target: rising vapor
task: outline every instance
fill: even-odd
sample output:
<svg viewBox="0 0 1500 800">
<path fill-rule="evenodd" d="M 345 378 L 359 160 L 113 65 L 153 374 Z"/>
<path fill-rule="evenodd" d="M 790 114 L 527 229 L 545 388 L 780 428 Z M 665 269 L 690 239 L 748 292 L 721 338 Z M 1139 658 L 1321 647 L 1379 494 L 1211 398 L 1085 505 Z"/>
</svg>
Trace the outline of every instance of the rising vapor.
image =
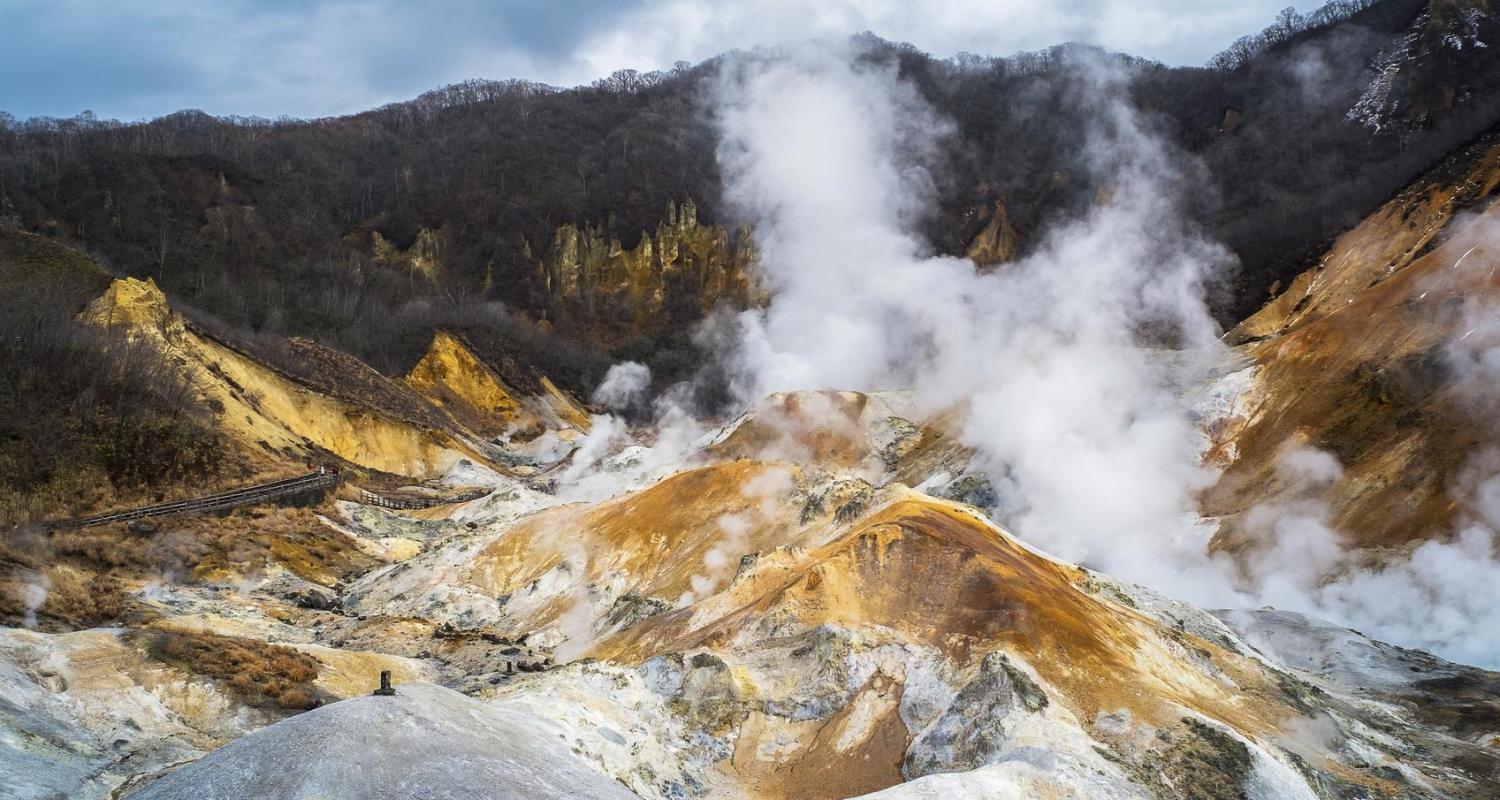
<svg viewBox="0 0 1500 800">
<path fill-rule="evenodd" d="M 833 387 L 866 390 L 910 387 L 926 410 L 961 407 L 968 417 L 963 434 L 1000 490 L 999 518 L 1059 555 L 1148 583 L 1160 583 L 1203 552 L 1205 532 L 1193 523 L 1194 493 L 1213 477 L 1199 462 L 1200 438 L 1170 386 L 1164 360 L 1137 343 L 1151 329 L 1204 359 L 1217 355 L 1216 332 L 1203 300 L 1205 281 L 1230 264 L 1226 251 L 1184 228 L 1171 203 L 1175 156 L 1146 134 L 1116 91 L 1119 79 L 1105 64 L 1080 62 L 1103 108 L 1086 156 L 1110 191 L 1081 218 L 1060 224 L 1028 257 L 989 274 L 964 259 L 929 256 L 913 226 L 931 202 L 936 145 L 950 129 L 894 71 L 825 49 L 770 61 L 746 60 L 730 71 L 721 89 L 721 153 L 732 203 L 756 225 L 773 299 L 768 308 L 741 314 L 738 347 L 731 355 L 738 391 L 745 402 L 771 391 Z"/>
<path fill-rule="evenodd" d="M 1183 374 L 1201 374 L 1228 356 L 1205 302 L 1206 287 L 1234 267 L 1232 256 L 1189 224 L 1178 206 L 1195 164 L 1151 133 L 1127 102 L 1120 68 L 1082 55 L 1075 63 L 1100 111 L 1083 154 L 1102 190 L 1086 213 L 1056 223 L 1027 257 L 985 273 L 965 259 L 931 256 L 916 228 L 932 201 L 938 146 L 952 129 L 893 68 L 826 45 L 730 61 L 716 95 L 727 200 L 757 231 L 771 304 L 738 315 L 726 354 L 738 400 L 747 405 L 774 391 L 821 389 L 911 389 L 925 411 L 959 409 L 966 421 L 961 432 L 999 496 L 992 513 L 1017 534 L 1060 556 L 1205 606 L 1276 605 L 1317 614 L 1391 640 L 1477 663 L 1500 664 L 1500 633 L 1476 637 L 1472 621 L 1491 617 L 1500 568 L 1492 556 L 1494 472 L 1475 467 L 1471 521 L 1452 545 L 1433 541 L 1385 570 L 1367 571 L 1346 556 L 1315 494 L 1338 476 L 1339 463 L 1327 454 L 1290 442 L 1277 471 L 1308 488 L 1302 498 L 1253 509 L 1246 521 L 1274 544 L 1237 560 L 1209 553 L 1215 525 L 1198 517 L 1197 496 L 1217 475 L 1202 459 L 1205 442 L 1180 385 Z M 1493 351 L 1470 346 L 1453 355 L 1475 374 L 1494 367 Z M 1485 343 L 1489 321 L 1473 326 Z"/>
</svg>

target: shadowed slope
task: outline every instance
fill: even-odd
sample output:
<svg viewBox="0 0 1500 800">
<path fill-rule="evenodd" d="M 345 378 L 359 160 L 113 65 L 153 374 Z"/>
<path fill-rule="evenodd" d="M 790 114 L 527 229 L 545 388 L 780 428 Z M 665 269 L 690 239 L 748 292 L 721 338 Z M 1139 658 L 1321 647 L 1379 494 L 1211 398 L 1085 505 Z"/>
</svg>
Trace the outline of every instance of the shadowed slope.
<svg viewBox="0 0 1500 800">
<path fill-rule="evenodd" d="M 1203 503 L 1208 514 L 1234 515 L 1295 489 L 1276 477 L 1277 455 L 1288 445 L 1310 445 L 1334 454 L 1345 470 L 1321 495 L 1333 511 L 1333 526 L 1360 547 L 1394 547 L 1451 533 L 1458 506 L 1453 495 L 1469 458 L 1498 443 L 1492 410 L 1479 400 L 1494 389 L 1477 385 L 1461 366 L 1467 337 L 1478 348 L 1486 338 L 1482 328 L 1499 307 L 1500 209 L 1490 203 L 1500 179 L 1500 143 L 1477 143 L 1341 238 L 1318 266 L 1299 277 L 1285 294 L 1242 325 L 1237 333 L 1265 338 L 1244 348 L 1260 366 L 1250 393 L 1249 410 L 1218 443 L 1231 443 L 1238 455 Z M 1250 534 L 1231 518 L 1218 543 L 1231 549 L 1243 546 Z"/>
</svg>

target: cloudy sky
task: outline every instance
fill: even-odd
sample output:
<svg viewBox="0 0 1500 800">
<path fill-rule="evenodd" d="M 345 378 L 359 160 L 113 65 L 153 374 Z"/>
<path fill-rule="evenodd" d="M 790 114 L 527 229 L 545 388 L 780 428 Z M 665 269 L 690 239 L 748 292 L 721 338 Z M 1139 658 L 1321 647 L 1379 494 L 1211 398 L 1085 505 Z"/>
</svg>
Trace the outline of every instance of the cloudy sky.
<svg viewBox="0 0 1500 800">
<path fill-rule="evenodd" d="M 0 109 L 16 116 L 71 116 L 81 111 L 128 120 L 195 107 L 214 114 L 317 116 L 354 112 L 463 79 L 522 77 L 564 86 L 587 82 L 619 68 L 653 69 L 703 59 L 728 49 L 865 30 L 945 56 L 964 51 L 997 56 L 1069 41 L 1086 41 L 1175 64 L 1200 64 L 1237 37 L 1263 28 L 1288 0 L 763 0 L 748 3 L 725 0 L 425 0 L 0 0 Z M 1303 12 L 1320 3 L 1297 2 Z"/>
</svg>

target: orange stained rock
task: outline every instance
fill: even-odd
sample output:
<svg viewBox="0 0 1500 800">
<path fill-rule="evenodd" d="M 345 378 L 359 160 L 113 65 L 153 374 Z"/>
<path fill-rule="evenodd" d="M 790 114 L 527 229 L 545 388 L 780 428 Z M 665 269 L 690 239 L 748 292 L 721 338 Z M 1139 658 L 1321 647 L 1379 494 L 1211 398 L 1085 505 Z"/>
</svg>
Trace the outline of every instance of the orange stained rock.
<svg viewBox="0 0 1500 800">
<path fill-rule="evenodd" d="M 524 405 L 514 390 L 455 336 L 445 331 L 438 331 L 423 358 L 413 367 L 403 381 L 438 406 L 446 410 L 477 433 L 488 436 L 511 432 L 540 433 L 543 427 L 542 421 Z"/>
<path fill-rule="evenodd" d="M 1339 311 L 1368 288 L 1405 269 L 1424 254 L 1426 247 L 1447 233 L 1447 227 L 1463 208 L 1491 195 L 1500 183 L 1500 143 L 1482 143 L 1455 157 L 1458 162 L 1470 157 L 1470 164 L 1442 169 L 1414 184 L 1336 240 L 1317 265 L 1296 277 L 1287 289 L 1231 332 L 1230 339 L 1258 338 L 1286 332 Z"/>
<path fill-rule="evenodd" d="M 692 576 L 706 571 L 704 563 L 709 551 L 734 533 L 725 530 L 722 516 L 743 517 L 748 528 L 736 539 L 744 553 L 770 549 L 796 538 L 795 510 L 779 505 L 772 489 L 795 473 L 795 467 L 761 462 L 735 461 L 681 472 L 644 489 L 592 506 L 565 506 L 528 517 L 479 552 L 469 570 L 469 578 L 498 593 L 524 586 L 563 562 L 583 560 L 590 580 L 615 570 L 628 576 L 633 592 L 664 598 L 676 598 L 692 588 Z M 756 478 L 766 482 L 763 489 L 755 487 Z"/>
<path fill-rule="evenodd" d="M 595 644 L 595 655 L 630 663 L 662 653 L 725 648 L 764 628 L 809 630 L 828 624 L 855 629 L 879 626 L 904 642 L 934 647 L 959 663 L 971 663 L 997 647 L 1025 658 L 1083 720 L 1122 708 L 1153 724 L 1171 724 L 1188 708 L 1229 721 L 1242 731 L 1270 731 L 1292 711 L 1274 692 L 1274 683 L 1255 661 L 1188 634 L 1174 630 L 1122 604 L 1090 595 L 1079 588 L 1087 573 L 1030 550 L 963 507 L 912 493 L 891 502 L 833 541 L 807 551 L 793 566 L 776 566 L 771 581 L 740 580 L 725 592 L 724 615 L 705 621 L 692 607 L 657 616 Z M 1215 666 L 1211 672 L 1198 663 L 1205 658 Z"/>
<path fill-rule="evenodd" d="M 301 463 L 325 451 L 354 464 L 396 474 L 424 477 L 440 474 L 460 458 L 483 459 L 453 434 L 404 418 L 405 414 L 355 402 L 321 391 L 197 330 L 171 309 L 164 294 L 152 282 L 127 278 L 117 280 L 80 315 L 90 323 L 124 328 L 138 340 L 165 353 L 209 405 L 219 410 L 217 421 L 245 451 L 265 460 Z M 405 390 L 362 366 L 359 377 L 396 396 Z M 334 362 L 354 361 L 345 355 Z"/>
<path fill-rule="evenodd" d="M 1332 452 L 1345 471 L 1322 495 L 1332 510 L 1334 527 L 1354 546 L 1389 548 L 1451 534 L 1457 506 L 1452 493 L 1469 456 L 1497 443 L 1485 409 L 1475 405 L 1454 365 L 1453 351 L 1476 319 L 1500 304 L 1500 252 L 1485 231 L 1500 223 L 1500 208 L 1492 206 L 1478 218 L 1456 226 L 1438 246 L 1385 279 L 1347 296 L 1342 304 L 1282 335 L 1249 345 L 1247 351 L 1262 365 L 1255 382 L 1253 412 L 1232 440 L 1239 456 L 1203 500 L 1208 514 L 1230 516 L 1217 545 L 1232 551 L 1255 544 L 1254 533 L 1239 526 L 1235 515 L 1295 487 L 1283 486 L 1276 474 L 1276 457 L 1290 441 Z"/>
<path fill-rule="evenodd" d="M 869 397 L 857 392 L 809 391 L 775 394 L 760 403 L 726 438 L 709 448 L 709 456 L 721 458 L 764 458 L 803 461 L 833 467 L 856 467 L 874 456 L 874 448 L 861 421 Z"/>
</svg>

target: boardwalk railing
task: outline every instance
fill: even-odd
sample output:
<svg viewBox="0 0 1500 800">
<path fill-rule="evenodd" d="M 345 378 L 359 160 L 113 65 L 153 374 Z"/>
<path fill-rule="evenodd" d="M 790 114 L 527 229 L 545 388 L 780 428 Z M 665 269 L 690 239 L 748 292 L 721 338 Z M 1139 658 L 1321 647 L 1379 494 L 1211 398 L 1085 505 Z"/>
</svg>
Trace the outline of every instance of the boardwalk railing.
<svg viewBox="0 0 1500 800">
<path fill-rule="evenodd" d="M 423 509 L 446 504 L 466 502 L 481 498 L 489 494 L 491 490 L 479 489 L 453 496 L 441 497 L 434 497 L 411 495 L 381 495 L 356 487 L 356 492 L 361 502 L 370 505 L 399 510 L 412 510 Z"/>
<path fill-rule="evenodd" d="M 186 513 L 220 510 L 266 502 L 288 496 L 327 489 L 338 484 L 341 478 L 337 473 L 307 475 L 263 483 L 192 499 L 163 503 L 145 507 L 70 520 L 51 523 L 51 528 L 78 528 L 151 517 L 158 517 Z"/>
</svg>

